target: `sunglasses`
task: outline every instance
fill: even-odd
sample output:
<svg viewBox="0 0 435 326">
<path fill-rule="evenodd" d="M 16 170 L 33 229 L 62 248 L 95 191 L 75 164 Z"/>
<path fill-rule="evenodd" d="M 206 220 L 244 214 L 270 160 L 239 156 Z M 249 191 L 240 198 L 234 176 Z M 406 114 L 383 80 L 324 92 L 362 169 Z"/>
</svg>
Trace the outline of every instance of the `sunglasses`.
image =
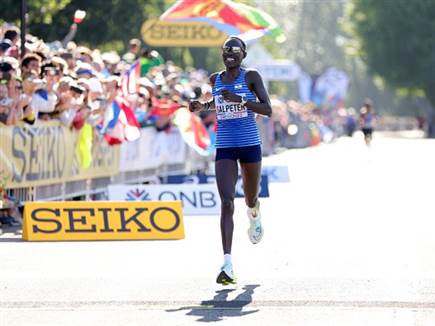
<svg viewBox="0 0 435 326">
<path fill-rule="evenodd" d="M 244 50 L 241 47 L 237 46 L 224 46 L 223 48 L 222 46 L 223 53 L 229 53 L 227 54 L 232 53 L 237 54 L 242 52 Z"/>
</svg>

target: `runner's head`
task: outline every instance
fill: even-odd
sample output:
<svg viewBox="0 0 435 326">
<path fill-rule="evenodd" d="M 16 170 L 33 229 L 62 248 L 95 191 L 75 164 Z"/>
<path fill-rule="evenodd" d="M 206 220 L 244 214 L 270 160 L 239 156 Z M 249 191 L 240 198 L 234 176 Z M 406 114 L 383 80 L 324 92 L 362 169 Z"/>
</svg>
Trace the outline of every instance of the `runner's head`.
<svg viewBox="0 0 435 326">
<path fill-rule="evenodd" d="M 224 43 L 222 49 L 222 56 L 224 63 L 227 68 L 234 68 L 240 66 L 242 61 L 246 56 L 246 46 L 245 42 L 241 39 L 235 36 L 230 36 Z"/>
</svg>

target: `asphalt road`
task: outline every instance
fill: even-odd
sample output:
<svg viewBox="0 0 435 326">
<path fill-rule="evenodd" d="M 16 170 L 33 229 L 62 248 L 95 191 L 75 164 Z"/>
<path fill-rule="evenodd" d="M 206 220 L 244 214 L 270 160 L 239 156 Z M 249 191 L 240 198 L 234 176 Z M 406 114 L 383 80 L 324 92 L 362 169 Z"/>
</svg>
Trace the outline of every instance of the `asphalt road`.
<svg viewBox="0 0 435 326">
<path fill-rule="evenodd" d="M 57 325 L 193 325 L 203 322 L 215 322 L 219 325 L 295 325 L 313 326 L 406 325 L 435 325 L 435 208 L 434 203 L 435 171 L 435 140 L 406 139 L 376 136 L 370 149 L 366 148 L 359 134 L 353 139 L 343 138 L 334 143 L 307 149 L 286 151 L 263 160 L 265 165 L 288 165 L 291 182 L 270 184 L 271 197 L 261 202 L 265 234 L 263 241 L 257 245 L 250 244 L 246 232 L 248 224 L 242 199 L 236 201 L 235 232 L 233 246 L 233 263 L 239 282 L 235 287 L 222 287 L 214 283 L 222 259 L 218 216 L 185 217 L 186 240 L 176 241 L 142 241 L 27 243 L 21 241 L 19 231 L 10 231 L 0 236 L 0 325 Z"/>
</svg>

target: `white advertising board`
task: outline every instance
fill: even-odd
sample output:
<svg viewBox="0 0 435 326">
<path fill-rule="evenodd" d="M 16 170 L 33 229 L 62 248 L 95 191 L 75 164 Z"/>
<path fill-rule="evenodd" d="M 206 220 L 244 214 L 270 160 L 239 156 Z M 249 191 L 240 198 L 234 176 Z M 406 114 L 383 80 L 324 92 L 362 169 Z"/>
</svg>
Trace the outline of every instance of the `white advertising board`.
<svg viewBox="0 0 435 326">
<path fill-rule="evenodd" d="M 184 162 L 186 158 L 186 145 L 178 129 L 174 128 L 167 132 L 158 132 L 152 127 L 142 128 L 140 138 L 135 141 L 126 142 L 121 145 L 120 158 L 120 172 L 142 170 L 156 168 L 163 164 L 180 164 Z"/>
<path fill-rule="evenodd" d="M 220 200 L 216 185 L 210 184 L 157 184 L 155 185 L 110 185 L 108 188 L 109 200 L 144 201 L 170 201 L 179 200 L 182 202 L 184 215 L 220 215 Z"/>
<path fill-rule="evenodd" d="M 289 176 L 288 167 L 286 166 L 263 166 L 262 169 L 262 174 L 268 176 L 268 179 L 270 183 L 274 183 L 278 182 L 282 183 L 289 182 L 290 180 Z"/>
</svg>

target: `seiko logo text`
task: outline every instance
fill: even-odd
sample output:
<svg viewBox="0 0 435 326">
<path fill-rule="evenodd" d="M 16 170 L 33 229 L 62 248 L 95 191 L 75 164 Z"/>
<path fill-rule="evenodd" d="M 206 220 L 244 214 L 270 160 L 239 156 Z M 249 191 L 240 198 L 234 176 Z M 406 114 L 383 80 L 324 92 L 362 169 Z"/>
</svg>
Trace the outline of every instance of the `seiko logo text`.
<svg viewBox="0 0 435 326">
<path fill-rule="evenodd" d="M 182 223 L 181 202 L 123 202 L 114 203 L 108 202 L 80 203 L 74 202 L 70 205 L 66 202 L 54 203 L 31 203 L 25 206 L 25 221 L 23 227 L 23 239 L 28 240 L 74 240 L 141 239 L 180 238 L 184 237 L 184 231 Z"/>
</svg>

